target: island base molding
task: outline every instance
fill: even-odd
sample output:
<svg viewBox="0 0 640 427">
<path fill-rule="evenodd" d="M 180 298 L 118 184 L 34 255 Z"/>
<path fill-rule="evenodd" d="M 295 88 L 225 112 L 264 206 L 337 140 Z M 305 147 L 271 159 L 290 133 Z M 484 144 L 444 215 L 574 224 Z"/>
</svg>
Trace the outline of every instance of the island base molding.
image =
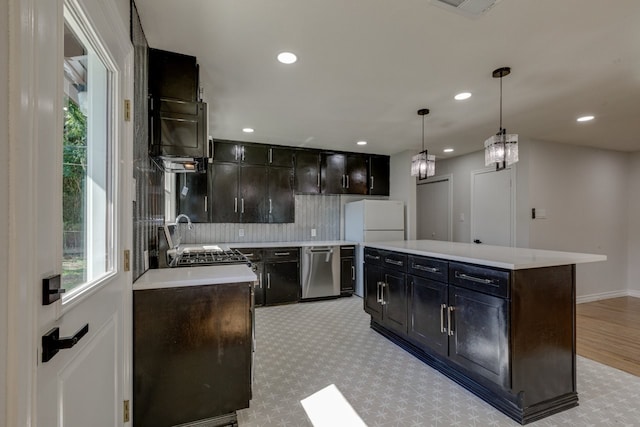
<svg viewBox="0 0 640 427">
<path fill-rule="evenodd" d="M 527 424 L 568 409 L 578 406 L 578 392 L 571 392 L 526 407 L 521 403 L 525 400 L 521 392 L 517 395 L 505 392 L 488 381 L 484 381 L 480 378 L 472 378 L 473 374 L 467 374 L 464 369 L 447 360 L 426 352 L 423 349 L 371 318 L 371 328 L 417 358 L 457 383 L 520 424 Z"/>
</svg>

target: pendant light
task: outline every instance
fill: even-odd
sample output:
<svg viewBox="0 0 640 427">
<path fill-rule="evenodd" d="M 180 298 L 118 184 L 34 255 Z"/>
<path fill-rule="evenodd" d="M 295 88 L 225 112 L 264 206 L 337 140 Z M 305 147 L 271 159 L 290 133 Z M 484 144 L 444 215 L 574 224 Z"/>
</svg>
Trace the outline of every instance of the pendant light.
<svg viewBox="0 0 640 427">
<path fill-rule="evenodd" d="M 485 148 L 485 165 L 488 166 L 492 164 L 496 164 L 496 170 L 500 170 L 518 161 L 518 134 L 507 134 L 502 125 L 502 78 L 510 74 L 511 70 L 510 67 L 502 67 L 493 71 L 492 78 L 500 78 L 500 116 L 499 131 L 494 135 L 487 139 L 484 144 Z"/>
<path fill-rule="evenodd" d="M 422 116 L 422 151 L 412 157 L 411 168 L 411 176 L 417 176 L 419 180 L 422 180 L 435 175 L 435 155 L 429 155 L 427 151 L 424 147 L 424 117 L 429 114 L 430 110 L 425 108 L 417 111 L 418 115 Z"/>
</svg>

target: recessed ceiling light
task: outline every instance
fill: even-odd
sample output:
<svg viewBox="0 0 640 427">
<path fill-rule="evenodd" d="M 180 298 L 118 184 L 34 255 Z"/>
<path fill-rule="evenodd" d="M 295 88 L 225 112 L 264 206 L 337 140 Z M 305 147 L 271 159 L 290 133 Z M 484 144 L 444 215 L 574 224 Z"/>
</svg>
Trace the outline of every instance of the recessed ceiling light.
<svg viewBox="0 0 640 427">
<path fill-rule="evenodd" d="M 592 115 L 588 115 L 577 118 L 578 123 L 579 122 L 585 122 L 590 121 L 594 119 L 594 116 Z"/>
<path fill-rule="evenodd" d="M 246 127 L 248 128 L 243 128 L 242 131 L 246 133 L 253 133 L 255 129 L 251 128 Z"/>
<path fill-rule="evenodd" d="M 463 93 L 459 93 L 456 95 L 454 97 L 455 100 L 465 100 L 471 97 L 473 95 L 469 92 L 461 92 Z"/>
<path fill-rule="evenodd" d="M 448 153 L 452 152 L 455 150 L 452 148 L 445 148 L 443 151 L 443 152 Z"/>
<path fill-rule="evenodd" d="M 359 141 L 358 140 L 357 145 L 367 145 L 367 141 Z"/>
<path fill-rule="evenodd" d="M 297 57 L 294 53 L 288 52 L 282 52 L 277 55 L 277 57 L 278 61 L 284 64 L 292 64 L 296 62 L 297 61 Z"/>
</svg>

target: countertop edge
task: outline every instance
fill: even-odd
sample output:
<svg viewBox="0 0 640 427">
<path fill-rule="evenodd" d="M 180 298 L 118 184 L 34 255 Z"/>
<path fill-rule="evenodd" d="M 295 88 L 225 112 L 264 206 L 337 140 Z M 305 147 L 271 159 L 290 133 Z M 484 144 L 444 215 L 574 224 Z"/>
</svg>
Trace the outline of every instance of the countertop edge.
<svg viewBox="0 0 640 427">
<path fill-rule="evenodd" d="M 257 276 L 253 272 L 249 266 L 242 264 L 234 265 L 205 266 L 195 267 L 182 267 L 147 270 L 133 285 L 133 291 L 142 290 L 184 287 L 193 286 L 253 282 L 257 280 Z"/>
<path fill-rule="evenodd" d="M 490 256 L 478 254 L 460 254 L 443 252 L 427 249 L 422 249 L 406 247 L 417 242 L 427 245 L 429 241 L 405 241 L 401 242 L 375 242 L 363 243 L 363 246 L 405 253 L 414 255 L 445 259 L 449 261 L 468 263 L 511 270 L 517 270 L 577 264 L 606 261 L 608 256 L 597 254 L 576 253 L 523 248 L 502 247 L 451 242 L 446 242 L 451 246 L 455 246 L 457 250 L 468 250 L 468 252 L 494 252 Z M 515 256 L 514 255 L 530 259 L 525 259 L 516 262 L 507 258 Z M 507 256 L 496 256 L 497 252 L 501 252 Z"/>
</svg>

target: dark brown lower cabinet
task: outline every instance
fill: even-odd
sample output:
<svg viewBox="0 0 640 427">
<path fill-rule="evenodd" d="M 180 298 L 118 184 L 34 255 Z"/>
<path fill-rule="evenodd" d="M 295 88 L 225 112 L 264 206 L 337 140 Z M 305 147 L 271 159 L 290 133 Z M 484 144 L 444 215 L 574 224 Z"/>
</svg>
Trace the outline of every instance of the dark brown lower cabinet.
<svg viewBox="0 0 640 427">
<path fill-rule="evenodd" d="M 251 283 L 234 283 L 133 291 L 133 425 L 137 427 L 167 427 L 204 420 L 235 417 L 235 411 L 249 406 L 251 395 L 252 327 Z"/>
<path fill-rule="evenodd" d="M 299 248 L 273 248 L 264 250 L 264 277 L 263 281 L 265 305 L 271 305 L 296 302 L 300 300 L 300 279 Z"/>
<path fill-rule="evenodd" d="M 340 290 L 341 296 L 350 296 L 354 293 L 355 289 L 356 274 L 354 261 L 355 251 L 355 246 L 341 246 L 340 249 Z"/>
<path fill-rule="evenodd" d="M 364 308 L 371 316 L 371 327 L 520 423 L 525 424 L 577 405 L 575 350 L 575 265 L 566 265 L 531 269 L 509 270 L 379 250 L 365 247 L 365 285 Z M 405 271 L 406 293 L 398 292 Z M 404 301 L 406 327 L 402 326 L 402 309 Z"/>
</svg>

